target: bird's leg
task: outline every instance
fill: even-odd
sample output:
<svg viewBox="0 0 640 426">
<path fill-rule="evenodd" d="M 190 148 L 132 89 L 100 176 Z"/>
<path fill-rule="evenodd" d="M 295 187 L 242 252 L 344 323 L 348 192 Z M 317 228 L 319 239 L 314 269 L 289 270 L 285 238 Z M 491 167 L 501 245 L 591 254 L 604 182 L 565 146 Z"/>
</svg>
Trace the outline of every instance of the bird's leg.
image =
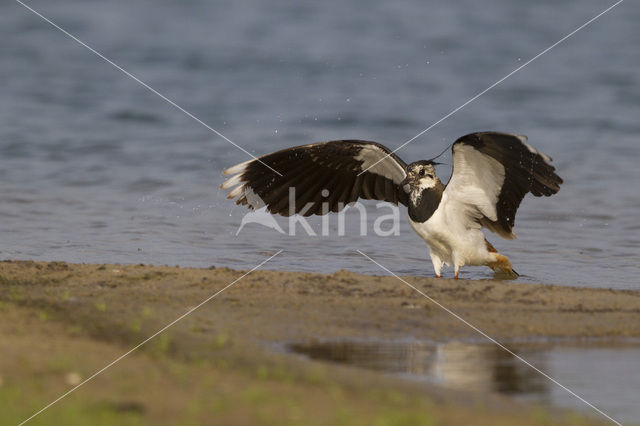
<svg viewBox="0 0 640 426">
<path fill-rule="evenodd" d="M 459 278 L 459 273 L 461 268 L 464 264 L 464 262 L 460 262 L 460 261 L 456 253 L 452 252 L 451 258 L 452 264 L 454 268 L 454 278 L 457 279 Z"/>
<path fill-rule="evenodd" d="M 495 272 L 501 272 L 508 275 L 515 276 L 519 276 L 519 274 L 513 270 L 512 264 L 507 257 L 499 253 L 495 252 L 491 252 L 490 254 L 493 260 L 486 264 Z"/>
<path fill-rule="evenodd" d="M 443 265 L 443 261 L 440 259 L 441 258 L 432 252 L 434 251 L 430 251 L 430 255 L 434 269 L 435 274 L 437 278 L 441 278 L 441 270 Z"/>
</svg>

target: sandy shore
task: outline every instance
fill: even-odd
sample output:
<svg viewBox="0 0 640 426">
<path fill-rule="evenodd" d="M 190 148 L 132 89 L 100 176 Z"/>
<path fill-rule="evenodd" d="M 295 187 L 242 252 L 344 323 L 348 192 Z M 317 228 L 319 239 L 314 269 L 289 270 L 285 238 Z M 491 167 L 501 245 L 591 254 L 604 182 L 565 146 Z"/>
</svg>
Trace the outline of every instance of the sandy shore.
<svg viewBox="0 0 640 426">
<path fill-rule="evenodd" d="M 311 424 L 577 424 L 597 424 L 600 418 L 586 419 L 574 413 L 550 411 L 534 405 L 525 405 L 492 395 L 479 396 L 411 383 L 370 372 L 303 360 L 298 356 L 268 351 L 269 343 L 306 342 L 316 339 L 365 338 L 387 339 L 405 337 L 440 341 L 478 337 L 478 333 L 394 277 L 365 276 L 342 271 L 327 275 L 290 272 L 254 271 L 132 354 L 36 418 L 43 424 L 61 423 L 126 424 L 198 424 L 217 419 L 216 423 Z M 224 268 L 198 269 L 134 265 L 130 266 L 0 261 L 0 328 L 3 339 L 0 360 L 0 410 L 11 423 L 19 422 L 85 378 L 242 275 L 241 271 Z M 575 339 L 595 337 L 610 339 L 640 336 L 640 292 L 521 284 L 492 280 L 473 281 L 404 277 L 406 281 L 497 339 L 553 337 Z"/>
</svg>

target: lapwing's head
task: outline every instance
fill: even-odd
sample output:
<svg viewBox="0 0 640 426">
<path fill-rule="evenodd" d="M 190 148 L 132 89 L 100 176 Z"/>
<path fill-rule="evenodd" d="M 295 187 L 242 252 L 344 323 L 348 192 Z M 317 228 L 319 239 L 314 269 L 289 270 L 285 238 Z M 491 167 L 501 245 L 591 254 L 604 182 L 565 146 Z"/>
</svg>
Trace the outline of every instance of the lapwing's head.
<svg viewBox="0 0 640 426">
<path fill-rule="evenodd" d="M 420 191 L 433 188 L 439 185 L 440 181 L 435 174 L 435 165 L 440 164 L 429 160 L 423 160 L 414 162 L 408 165 L 406 170 L 407 176 L 402 182 L 403 185 L 406 192 Z"/>
</svg>

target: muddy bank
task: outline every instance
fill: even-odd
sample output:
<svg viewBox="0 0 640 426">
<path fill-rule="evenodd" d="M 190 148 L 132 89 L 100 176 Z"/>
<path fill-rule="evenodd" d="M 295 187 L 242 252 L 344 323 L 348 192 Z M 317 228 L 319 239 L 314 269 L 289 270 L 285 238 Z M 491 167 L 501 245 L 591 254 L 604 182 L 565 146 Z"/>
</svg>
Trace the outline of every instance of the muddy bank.
<svg viewBox="0 0 640 426">
<path fill-rule="evenodd" d="M 571 414 L 550 412 L 537 406 L 524 406 L 496 396 L 471 395 L 408 383 L 364 371 L 305 361 L 290 355 L 273 353 L 267 349 L 271 343 L 312 341 L 317 339 L 410 337 L 417 339 L 442 340 L 479 337 L 473 330 L 394 277 L 371 277 L 341 271 L 330 275 L 255 270 L 133 354 L 50 410 L 61 419 L 93 419 L 92 413 L 103 413 L 106 422 L 138 421 L 170 424 L 189 421 L 198 424 L 214 414 L 227 423 L 241 421 L 265 423 L 379 423 L 476 424 L 556 424 L 562 421 L 581 425 L 588 421 Z M 20 420 L 102 366 L 241 276 L 242 272 L 224 268 L 198 269 L 144 266 L 102 265 L 0 261 L 0 311 L 3 346 L 0 359 L 1 391 L 13 408 L 1 407 Z M 497 339 L 556 338 L 624 338 L 640 336 L 640 293 L 632 292 L 509 283 L 505 281 L 457 281 L 404 276 L 406 281 Z"/>
</svg>

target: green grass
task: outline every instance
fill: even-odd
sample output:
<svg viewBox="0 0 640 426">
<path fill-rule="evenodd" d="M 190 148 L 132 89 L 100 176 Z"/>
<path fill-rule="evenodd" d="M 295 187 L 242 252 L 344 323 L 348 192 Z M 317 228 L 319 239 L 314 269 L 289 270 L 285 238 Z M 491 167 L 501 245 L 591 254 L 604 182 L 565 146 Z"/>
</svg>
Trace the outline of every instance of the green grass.
<svg viewBox="0 0 640 426">
<path fill-rule="evenodd" d="M 73 426 L 77 425 L 114 426 L 145 425 L 143 413 L 137 411 L 132 411 L 128 407 L 109 403 L 92 404 L 83 399 L 69 397 L 34 418 L 27 424 L 32 425 L 62 425 Z M 0 425 L 16 425 L 25 420 L 42 408 L 50 401 L 45 402 L 35 397 L 40 393 L 28 393 L 19 391 L 13 387 L 3 386 L 0 390 Z"/>
</svg>

